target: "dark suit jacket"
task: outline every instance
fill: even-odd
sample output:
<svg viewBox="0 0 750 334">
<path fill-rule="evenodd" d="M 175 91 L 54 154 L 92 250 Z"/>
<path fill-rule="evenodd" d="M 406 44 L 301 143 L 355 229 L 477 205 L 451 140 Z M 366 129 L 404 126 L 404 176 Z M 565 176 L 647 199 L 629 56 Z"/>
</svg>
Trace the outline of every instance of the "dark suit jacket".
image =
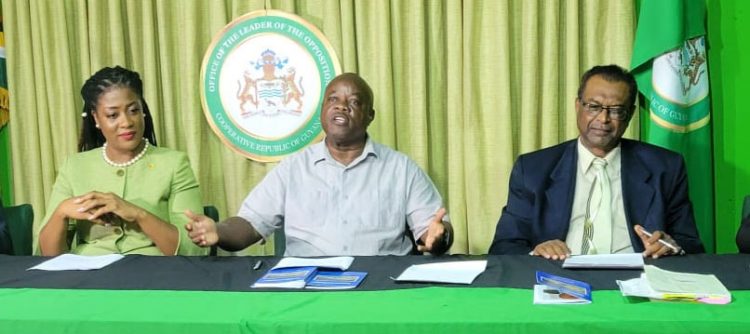
<svg viewBox="0 0 750 334">
<path fill-rule="evenodd" d="M 564 241 L 567 237 L 573 202 L 576 181 L 577 155 L 577 140 L 571 140 L 555 146 L 520 156 L 514 165 L 510 179 L 508 201 L 500 217 L 489 254 L 527 254 L 537 245 L 545 241 L 557 239 Z M 682 155 L 653 145 L 625 139 L 621 139 L 621 180 L 625 214 L 630 233 L 631 244 L 636 252 L 643 252 L 644 246 L 632 228 L 637 223 L 649 231 L 665 231 L 688 253 L 703 253 L 704 249 L 696 228 L 692 206 L 688 196 L 687 176 Z"/>
<path fill-rule="evenodd" d="M 750 216 L 748 216 L 743 218 L 741 225 L 737 233 L 736 238 L 736 244 L 740 253 L 750 253 Z"/>
<path fill-rule="evenodd" d="M 0 201 L 0 254 L 12 254 L 12 247 L 8 228 L 7 223 L 4 216 L 4 208 Z"/>
</svg>

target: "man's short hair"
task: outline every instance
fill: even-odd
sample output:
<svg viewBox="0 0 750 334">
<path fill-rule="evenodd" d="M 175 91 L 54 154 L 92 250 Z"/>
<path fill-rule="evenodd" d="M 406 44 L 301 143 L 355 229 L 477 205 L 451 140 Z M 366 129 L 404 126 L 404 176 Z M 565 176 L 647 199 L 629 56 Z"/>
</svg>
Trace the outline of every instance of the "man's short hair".
<svg viewBox="0 0 750 334">
<path fill-rule="evenodd" d="M 630 107 L 634 106 L 638 89 L 636 81 L 633 75 L 627 70 L 617 65 L 612 64 L 610 65 L 597 65 L 585 72 L 581 78 L 580 84 L 578 90 L 577 97 L 581 99 L 587 83 L 590 78 L 596 75 L 600 75 L 604 80 L 611 82 L 622 82 L 626 83 L 629 89 L 629 93 L 627 101 L 627 106 Z"/>
<path fill-rule="evenodd" d="M 366 111 L 374 110 L 374 96 L 373 91 L 369 85 L 359 74 L 350 72 L 346 72 L 339 75 L 329 82 L 325 89 L 327 91 L 329 87 L 339 80 L 349 80 L 356 84 L 359 89 L 362 90 L 363 95 L 360 97 L 364 100 L 362 102 L 370 109 Z"/>
</svg>

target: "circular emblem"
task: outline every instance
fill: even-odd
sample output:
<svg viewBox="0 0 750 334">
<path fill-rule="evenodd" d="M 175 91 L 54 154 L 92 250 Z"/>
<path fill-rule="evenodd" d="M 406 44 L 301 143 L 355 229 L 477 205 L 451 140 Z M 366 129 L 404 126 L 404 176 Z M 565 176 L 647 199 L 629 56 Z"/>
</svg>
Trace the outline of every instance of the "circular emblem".
<svg viewBox="0 0 750 334">
<path fill-rule="evenodd" d="M 277 161 L 321 139 L 323 135 L 320 119 L 320 109 L 325 87 L 340 71 L 340 65 L 331 45 L 318 29 L 298 16 L 275 10 L 259 10 L 244 15 L 232 21 L 215 36 L 204 57 L 201 70 L 201 97 L 204 113 L 208 123 L 223 143 L 242 155 L 254 160 L 264 162 Z"/>
<path fill-rule="evenodd" d="M 656 123 L 675 132 L 691 132 L 708 124 L 710 117 L 710 108 L 708 96 L 709 88 L 704 37 L 697 37 L 687 41 L 679 48 L 664 54 L 654 59 L 653 63 L 652 82 L 653 90 L 649 106 L 651 118 Z"/>
</svg>

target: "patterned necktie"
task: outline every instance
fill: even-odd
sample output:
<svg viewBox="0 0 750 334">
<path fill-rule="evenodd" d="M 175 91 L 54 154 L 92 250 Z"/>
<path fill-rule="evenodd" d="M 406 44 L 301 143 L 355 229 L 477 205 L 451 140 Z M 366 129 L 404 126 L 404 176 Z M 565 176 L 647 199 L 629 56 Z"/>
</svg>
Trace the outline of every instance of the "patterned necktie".
<svg viewBox="0 0 750 334">
<path fill-rule="evenodd" d="M 607 161 L 600 158 L 595 158 L 592 166 L 595 170 L 596 174 L 596 178 L 590 191 L 587 203 L 581 254 L 607 254 L 611 253 L 612 231 L 611 186 L 606 170 Z"/>
</svg>

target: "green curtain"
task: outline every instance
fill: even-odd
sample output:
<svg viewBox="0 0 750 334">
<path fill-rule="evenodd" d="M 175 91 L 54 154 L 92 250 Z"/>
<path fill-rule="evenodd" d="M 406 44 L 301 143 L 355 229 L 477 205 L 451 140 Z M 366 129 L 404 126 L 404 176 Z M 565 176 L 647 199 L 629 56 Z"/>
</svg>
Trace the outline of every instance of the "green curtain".
<svg viewBox="0 0 750 334">
<path fill-rule="evenodd" d="M 374 139 L 406 153 L 428 172 L 445 199 L 457 233 L 453 253 L 485 253 L 494 234 L 496 222 L 507 197 L 508 178 L 513 161 L 520 154 L 577 137 L 574 102 L 579 77 L 586 68 L 603 63 L 629 64 L 635 27 L 634 1 L 468 0 L 421 1 L 377 0 L 242 1 L 194 0 L 70 0 L 3 0 L 8 58 L 8 73 L 14 122 L 10 123 L 16 203 L 31 202 L 41 218 L 59 165 L 64 157 L 75 152 L 82 103 L 78 89 L 87 77 L 100 67 L 121 64 L 142 73 L 146 98 L 152 110 L 159 144 L 187 152 L 201 184 L 205 203 L 217 206 L 223 218 L 235 213 L 247 193 L 275 165 L 251 162 L 223 146 L 207 125 L 201 108 L 199 75 L 202 58 L 215 33 L 237 16 L 259 9 L 277 9 L 295 13 L 320 28 L 330 40 L 345 72 L 358 72 L 373 86 L 377 116 L 369 131 Z M 252 247 L 252 254 L 271 254 L 271 243 Z M 625 134 L 637 138 L 636 125 Z"/>
</svg>

